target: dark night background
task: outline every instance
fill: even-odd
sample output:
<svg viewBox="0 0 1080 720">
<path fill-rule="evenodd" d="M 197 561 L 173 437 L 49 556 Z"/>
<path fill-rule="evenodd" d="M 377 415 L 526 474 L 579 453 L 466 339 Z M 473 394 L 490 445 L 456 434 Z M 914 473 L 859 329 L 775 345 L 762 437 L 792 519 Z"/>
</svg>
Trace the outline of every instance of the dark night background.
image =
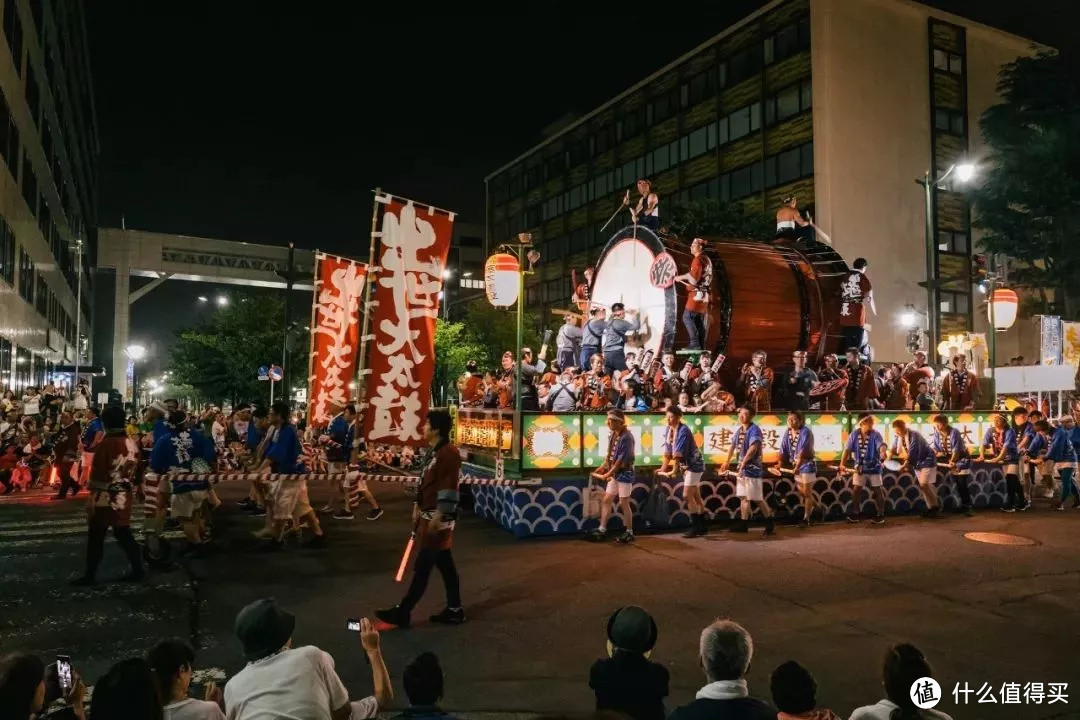
<svg viewBox="0 0 1080 720">
<path fill-rule="evenodd" d="M 538 6 L 527 16 L 414 16 L 389 6 L 325 4 L 306 12 L 294 3 L 185 3 L 87 2 L 89 42 L 101 146 L 98 224 L 133 228 L 320 249 L 354 256 L 365 252 L 371 212 L 370 191 L 375 186 L 461 213 L 461 221 L 483 223 L 484 176 L 538 142 L 542 128 L 569 112 L 586 113 L 764 4 L 763 0 L 728 0 L 706 10 L 695 4 L 661 6 L 647 14 L 613 6 L 611 12 L 569 16 L 554 6 Z M 1070 51 L 1076 31 L 1066 19 L 1071 0 L 1019 4 L 1010 0 L 937 0 L 926 3 Z M 191 305 L 195 296 L 215 292 L 205 285 L 167 282 L 133 307 L 132 337 L 163 341 L 190 316 L 170 310 Z"/>
</svg>

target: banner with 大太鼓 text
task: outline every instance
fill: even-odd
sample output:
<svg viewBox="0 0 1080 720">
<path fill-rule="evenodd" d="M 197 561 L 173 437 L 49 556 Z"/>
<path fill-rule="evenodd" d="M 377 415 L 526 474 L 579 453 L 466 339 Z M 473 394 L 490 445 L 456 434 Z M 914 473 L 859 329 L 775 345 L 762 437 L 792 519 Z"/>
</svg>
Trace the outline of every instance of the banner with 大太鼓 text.
<svg viewBox="0 0 1080 720">
<path fill-rule="evenodd" d="M 338 257 L 325 255 L 318 258 L 314 287 L 311 335 L 311 352 L 308 393 L 308 422 L 314 427 L 324 427 L 350 400 L 349 387 L 355 376 L 360 340 L 360 310 L 366 277 L 366 265 Z"/>
<path fill-rule="evenodd" d="M 451 239 L 454 214 L 388 196 L 377 196 L 375 201 L 384 203 L 379 247 L 372 264 L 378 268 L 374 285 L 370 353 L 367 360 L 370 374 L 366 379 L 366 406 L 363 412 L 364 435 L 369 442 L 417 445 L 424 444 L 423 426 L 430 399 L 434 367 L 434 336 L 442 284 L 442 275 Z"/>
</svg>

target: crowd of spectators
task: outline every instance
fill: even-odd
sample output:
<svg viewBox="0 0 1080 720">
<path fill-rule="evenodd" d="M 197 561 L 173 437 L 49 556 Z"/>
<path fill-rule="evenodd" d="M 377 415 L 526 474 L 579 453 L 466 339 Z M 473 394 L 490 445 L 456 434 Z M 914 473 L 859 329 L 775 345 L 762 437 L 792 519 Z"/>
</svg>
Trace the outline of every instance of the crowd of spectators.
<svg viewBox="0 0 1080 720">
<path fill-rule="evenodd" d="M 385 711 L 394 700 L 393 684 L 381 651 L 380 634 L 366 617 L 358 622 L 359 645 L 371 671 L 371 693 L 352 701 L 330 654 L 315 646 L 293 646 L 297 618 L 268 597 L 246 605 L 236 616 L 235 630 L 246 664 L 220 690 L 214 681 L 205 682 L 193 698 L 195 655 L 190 646 L 178 640 L 162 641 L 142 656 L 115 663 L 88 691 L 76 671 L 67 686 L 59 681 L 56 665 L 47 665 L 33 655 L 18 653 L 0 658 L 0 715 L 7 720 L 287 720 L 364 720 Z M 671 699 L 668 668 L 650 657 L 658 637 L 658 625 L 647 611 L 634 605 L 618 609 L 607 622 L 607 654 L 591 666 L 588 683 L 595 696 L 595 717 L 610 720 L 839 720 L 843 716 L 825 706 L 811 671 L 795 660 L 784 661 L 771 672 L 767 698 L 749 687 L 747 676 L 754 656 L 754 642 L 748 630 L 734 620 L 719 618 L 702 630 L 696 656 L 704 682 L 692 698 Z M 884 698 L 850 711 L 849 720 L 950 720 L 944 712 L 917 707 L 919 680 L 934 677 L 931 666 L 921 651 L 909 643 L 889 645 L 880 664 Z M 408 705 L 394 720 L 455 720 L 442 706 L 445 676 L 437 656 L 425 651 L 405 666 L 400 679 Z"/>
</svg>

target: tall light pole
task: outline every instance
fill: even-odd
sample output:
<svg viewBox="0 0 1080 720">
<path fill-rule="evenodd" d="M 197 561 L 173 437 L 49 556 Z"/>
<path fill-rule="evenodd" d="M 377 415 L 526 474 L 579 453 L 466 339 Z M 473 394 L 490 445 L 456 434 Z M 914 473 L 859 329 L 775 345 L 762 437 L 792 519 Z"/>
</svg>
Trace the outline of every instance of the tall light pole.
<svg viewBox="0 0 1080 720">
<path fill-rule="evenodd" d="M 137 363 L 145 358 L 147 353 L 145 346 L 138 344 L 131 344 L 125 349 L 125 353 L 132 362 L 132 414 L 138 417 L 138 395 L 137 372 Z"/>
<path fill-rule="evenodd" d="M 940 311 L 939 302 L 939 292 L 940 280 L 936 277 L 937 271 L 934 218 L 934 204 L 936 189 L 953 175 L 961 183 L 967 183 L 974 177 L 976 168 L 972 163 L 963 162 L 951 165 L 938 179 L 932 181 L 929 169 L 922 178 L 914 181 L 923 186 L 925 193 L 925 239 L 927 304 L 929 352 L 936 353 L 940 331 L 938 317 Z"/>
<path fill-rule="evenodd" d="M 83 227 L 81 226 L 75 241 L 77 272 L 76 313 L 75 344 L 75 354 L 73 384 L 70 390 L 73 393 L 77 391 L 79 384 L 79 370 L 81 355 L 81 302 L 82 280 Z"/>
</svg>

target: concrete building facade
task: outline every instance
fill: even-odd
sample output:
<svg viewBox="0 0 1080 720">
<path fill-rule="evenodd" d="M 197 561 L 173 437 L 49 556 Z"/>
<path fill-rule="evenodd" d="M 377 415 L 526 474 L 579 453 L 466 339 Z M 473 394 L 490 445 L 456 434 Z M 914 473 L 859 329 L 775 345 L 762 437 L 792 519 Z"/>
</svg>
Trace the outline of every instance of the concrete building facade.
<svg viewBox="0 0 1080 720">
<path fill-rule="evenodd" d="M 1036 49 L 1030 41 L 909 0 L 775 0 L 501 167 L 486 178 L 487 243 L 494 246 L 521 231 L 532 231 L 543 256 L 540 272 L 531 279 L 526 298 L 531 307 L 567 305 L 571 293 L 570 272 L 595 262 L 608 236 L 598 231 L 637 178 L 649 177 L 661 198 L 661 220 L 677 204 L 709 198 L 740 203 L 753 212 L 773 213 L 786 195 L 796 195 L 847 262 L 867 258 L 879 316 L 868 319 L 877 360 L 902 360 L 908 357 L 906 331 L 898 322 L 906 307 L 927 323 L 926 259 L 924 189 L 914 182 L 928 171 L 937 178 L 956 162 L 980 160 L 984 145 L 977 128 L 980 115 L 997 101 L 996 84 L 1000 66 Z M 977 238 L 972 235 L 970 208 L 961 187 L 938 187 L 933 204 L 934 268 L 941 283 L 936 311 L 942 334 L 986 330 L 985 303 L 970 281 Z"/>
<path fill-rule="evenodd" d="M 96 253 L 95 226 L 97 160 L 99 151 L 82 4 L 79 0 L 0 0 L 3 30 L 0 40 L 0 251 L 0 390 L 22 391 L 27 385 L 44 385 L 56 365 L 75 363 L 77 351 L 84 365 L 90 353 L 93 286 L 91 271 Z"/>
</svg>

